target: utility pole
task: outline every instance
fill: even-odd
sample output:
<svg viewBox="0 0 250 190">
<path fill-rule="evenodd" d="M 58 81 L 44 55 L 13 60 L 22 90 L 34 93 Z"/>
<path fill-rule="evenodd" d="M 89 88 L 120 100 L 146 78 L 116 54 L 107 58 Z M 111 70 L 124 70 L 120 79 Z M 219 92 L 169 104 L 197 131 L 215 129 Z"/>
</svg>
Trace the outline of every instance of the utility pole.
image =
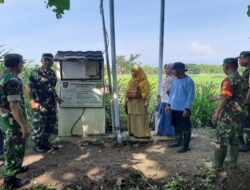
<svg viewBox="0 0 250 190">
<path fill-rule="evenodd" d="M 120 130 L 120 124 L 119 113 L 118 94 L 117 78 L 116 59 L 116 55 L 115 36 L 115 29 L 114 10 L 114 0 L 110 0 L 109 2 L 110 10 L 110 30 L 111 48 L 112 67 L 113 81 L 113 87 L 114 103 L 114 107 L 115 123 L 115 127 L 117 138 L 117 142 L 120 144 L 122 144 L 122 138 Z"/>
<path fill-rule="evenodd" d="M 159 71 L 158 72 L 158 96 L 162 95 L 161 94 L 162 78 L 163 59 L 163 55 L 164 41 L 164 22 L 165 18 L 164 20 L 165 14 L 165 0 L 161 0 L 161 4 L 160 21 L 160 31 L 159 48 L 159 63 L 158 67 Z"/>
<path fill-rule="evenodd" d="M 107 67 L 108 78 L 109 84 L 109 90 L 111 99 L 110 100 L 111 115 L 112 125 L 112 133 L 115 134 L 115 124 L 114 107 L 113 94 L 111 78 L 110 66 L 109 57 L 108 45 L 107 38 L 107 34 L 105 22 L 105 17 L 103 5 L 103 0 L 100 0 L 100 11 L 102 18 L 103 33 L 105 48 L 105 55 Z"/>
</svg>

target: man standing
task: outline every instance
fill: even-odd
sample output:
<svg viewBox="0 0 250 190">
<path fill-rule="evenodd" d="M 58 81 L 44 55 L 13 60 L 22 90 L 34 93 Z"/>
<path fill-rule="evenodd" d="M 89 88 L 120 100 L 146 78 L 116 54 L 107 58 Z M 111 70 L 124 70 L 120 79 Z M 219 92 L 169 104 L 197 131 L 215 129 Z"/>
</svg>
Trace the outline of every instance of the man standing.
<svg viewBox="0 0 250 190">
<path fill-rule="evenodd" d="M 220 103 L 213 116 L 212 121 L 217 124 L 216 129 L 216 136 L 217 138 L 216 143 L 216 147 L 214 153 L 214 160 L 213 167 L 222 171 L 223 167 L 223 163 L 227 152 L 227 145 L 230 144 L 231 168 L 236 168 L 239 151 L 240 138 L 242 134 L 242 121 L 244 121 L 247 115 L 246 106 L 246 98 L 247 84 L 239 74 L 237 71 L 238 65 L 238 60 L 235 58 L 228 58 L 224 59 L 223 68 L 224 72 L 228 77 L 222 82 L 221 89 L 221 94 L 220 98 L 213 98 L 213 101 L 220 100 Z"/>
<path fill-rule="evenodd" d="M 188 76 L 185 73 L 187 70 L 184 63 L 178 62 L 173 64 L 173 72 L 176 77 L 173 81 L 170 91 L 169 101 L 165 111 L 168 113 L 172 110 L 172 125 L 174 126 L 176 137 L 177 142 L 172 144 L 169 144 L 168 147 L 172 148 L 181 146 L 177 151 L 178 153 L 182 153 L 190 150 L 189 145 L 191 137 L 191 122 L 190 120 L 192 104 L 193 104 L 195 88 L 193 80 Z"/>
<path fill-rule="evenodd" d="M 31 136 L 35 143 L 34 151 L 38 153 L 44 153 L 51 149 L 58 149 L 58 146 L 52 145 L 49 143 L 49 139 L 50 135 L 53 131 L 56 124 L 56 101 L 60 103 L 62 100 L 57 96 L 55 87 L 56 87 L 57 80 L 55 72 L 51 68 L 53 64 L 54 60 L 54 56 L 49 53 L 44 53 L 42 56 L 42 67 L 37 69 L 32 72 L 29 78 L 29 82 L 27 88 L 28 95 L 30 100 L 30 105 L 34 112 L 34 134 Z"/>
<path fill-rule="evenodd" d="M 247 81 L 248 81 L 248 91 L 247 95 L 248 111 L 248 118 L 245 120 L 243 128 L 243 133 L 246 134 L 246 139 L 244 142 L 244 144 L 240 145 L 239 150 L 239 151 L 243 152 L 247 152 L 250 151 L 250 51 L 243 51 L 242 53 L 241 51 L 239 58 L 239 62 L 242 67 L 246 67 L 246 69 L 242 74 L 243 79 Z"/>
<path fill-rule="evenodd" d="M 25 108 L 23 92 L 23 85 L 22 80 L 18 78 L 18 74 L 21 73 L 23 65 L 23 59 L 21 55 L 17 54 L 7 54 L 4 58 L 4 63 L 5 69 L 0 75 L 0 104 L 1 126 L 2 129 L 5 134 L 7 151 L 5 157 L 5 164 L 2 171 L 2 174 L 4 178 L 4 185 L 13 188 L 19 188 L 31 182 L 27 179 L 20 179 L 16 177 L 16 174 L 26 172 L 29 168 L 26 166 L 22 167 L 23 160 L 25 152 L 25 140 L 29 137 L 30 133 L 26 121 Z"/>
</svg>

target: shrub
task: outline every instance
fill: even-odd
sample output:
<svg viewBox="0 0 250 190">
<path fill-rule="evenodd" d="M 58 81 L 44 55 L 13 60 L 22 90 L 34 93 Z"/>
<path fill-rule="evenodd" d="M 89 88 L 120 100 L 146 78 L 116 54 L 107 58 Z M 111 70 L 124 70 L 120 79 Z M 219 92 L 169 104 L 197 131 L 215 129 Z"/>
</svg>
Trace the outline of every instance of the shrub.
<svg viewBox="0 0 250 190">
<path fill-rule="evenodd" d="M 191 118 L 192 126 L 195 128 L 202 127 L 200 128 L 207 127 L 213 127 L 212 120 L 211 120 L 216 108 L 218 104 L 219 103 L 211 103 L 211 97 L 215 95 L 218 88 L 219 87 L 212 82 L 209 83 L 201 83 L 196 85 L 196 92 L 192 110 L 192 114 Z"/>
</svg>

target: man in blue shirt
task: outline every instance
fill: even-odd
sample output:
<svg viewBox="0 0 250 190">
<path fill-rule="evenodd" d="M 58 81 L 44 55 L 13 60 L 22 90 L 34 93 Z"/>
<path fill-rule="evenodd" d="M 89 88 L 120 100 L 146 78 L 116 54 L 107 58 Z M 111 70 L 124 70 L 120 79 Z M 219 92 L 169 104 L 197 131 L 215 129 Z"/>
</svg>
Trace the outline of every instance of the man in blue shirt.
<svg viewBox="0 0 250 190">
<path fill-rule="evenodd" d="M 195 88 L 193 80 L 188 76 L 185 73 L 187 70 L 184 63 L 179 62 L 175 62 L 173 68 L 174 74 L 176 77 L 173 81 L 170 91 L 170 95 L 168 105 L 165 110 L 168 114 L 171 110 L 172 112 L 172 123 L 175 129 L 176 138 L 177 142 L 169 145 L 170 148 L 175 147 L 180 147 L 177 151 L 178 153 L 182 153 L 190 150 L 189 145 L 191 137 L 191 122 L 190 118 L 192 105 L 193 104 Z"/>
</svg>

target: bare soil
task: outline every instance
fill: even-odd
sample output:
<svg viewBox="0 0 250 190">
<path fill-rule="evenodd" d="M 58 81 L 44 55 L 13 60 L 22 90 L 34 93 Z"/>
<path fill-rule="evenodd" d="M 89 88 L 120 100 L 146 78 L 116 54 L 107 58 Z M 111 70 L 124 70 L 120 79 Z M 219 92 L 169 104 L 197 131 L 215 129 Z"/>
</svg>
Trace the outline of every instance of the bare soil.
<svg viewBox="0 0 250 190">
<path fill-rule="evenodd" d="M 126 141 L 125 145 L 121 147 L 110 142 L 106 142 L 99 139 L 94 142 L 90 142 L 83 139 L 76 138 L 68 142 L 61 142 L 61 148 L 57 151 L 52 151 L 45 154 L 35 154 L 31 148 L 27 150 L 24 161 L 24 165 L 29 165 L 30 169 L 27 173 L 18 175 L 21 177 L 26 177 L 32 180 L 31 184 L 25 187 L 35 189 L 51 189 L 88 189 L 93 190 L 102 189 L 106 190 L 113 189 L 167 189 L 165 185 L 173 180 L 177 173 L 182 177 L 183 181 L 173 189 L 205 189 L 250 190 L 250 153 L 241 153 L 239 159 L 239 168 L 235 170 L 226 169 L 227 173 L 227 177 L 217 177 L 209 182 L 209 170 L 204 166 L 204 162 L 212 160 L 214 146 L 213 143 L 213 130 L 196 130 L 192 133 L 196 135 L 191 142 L 191 151 L 181 154 L 177 153 L 175 148 L 171 149 L 167 147 L 168 142 L 149 142 L 151 143 Z M 39 187 L 38 184 L 45 185 Z M 0 179 L 1 185 L 3 180 Z"/>
</svg>

